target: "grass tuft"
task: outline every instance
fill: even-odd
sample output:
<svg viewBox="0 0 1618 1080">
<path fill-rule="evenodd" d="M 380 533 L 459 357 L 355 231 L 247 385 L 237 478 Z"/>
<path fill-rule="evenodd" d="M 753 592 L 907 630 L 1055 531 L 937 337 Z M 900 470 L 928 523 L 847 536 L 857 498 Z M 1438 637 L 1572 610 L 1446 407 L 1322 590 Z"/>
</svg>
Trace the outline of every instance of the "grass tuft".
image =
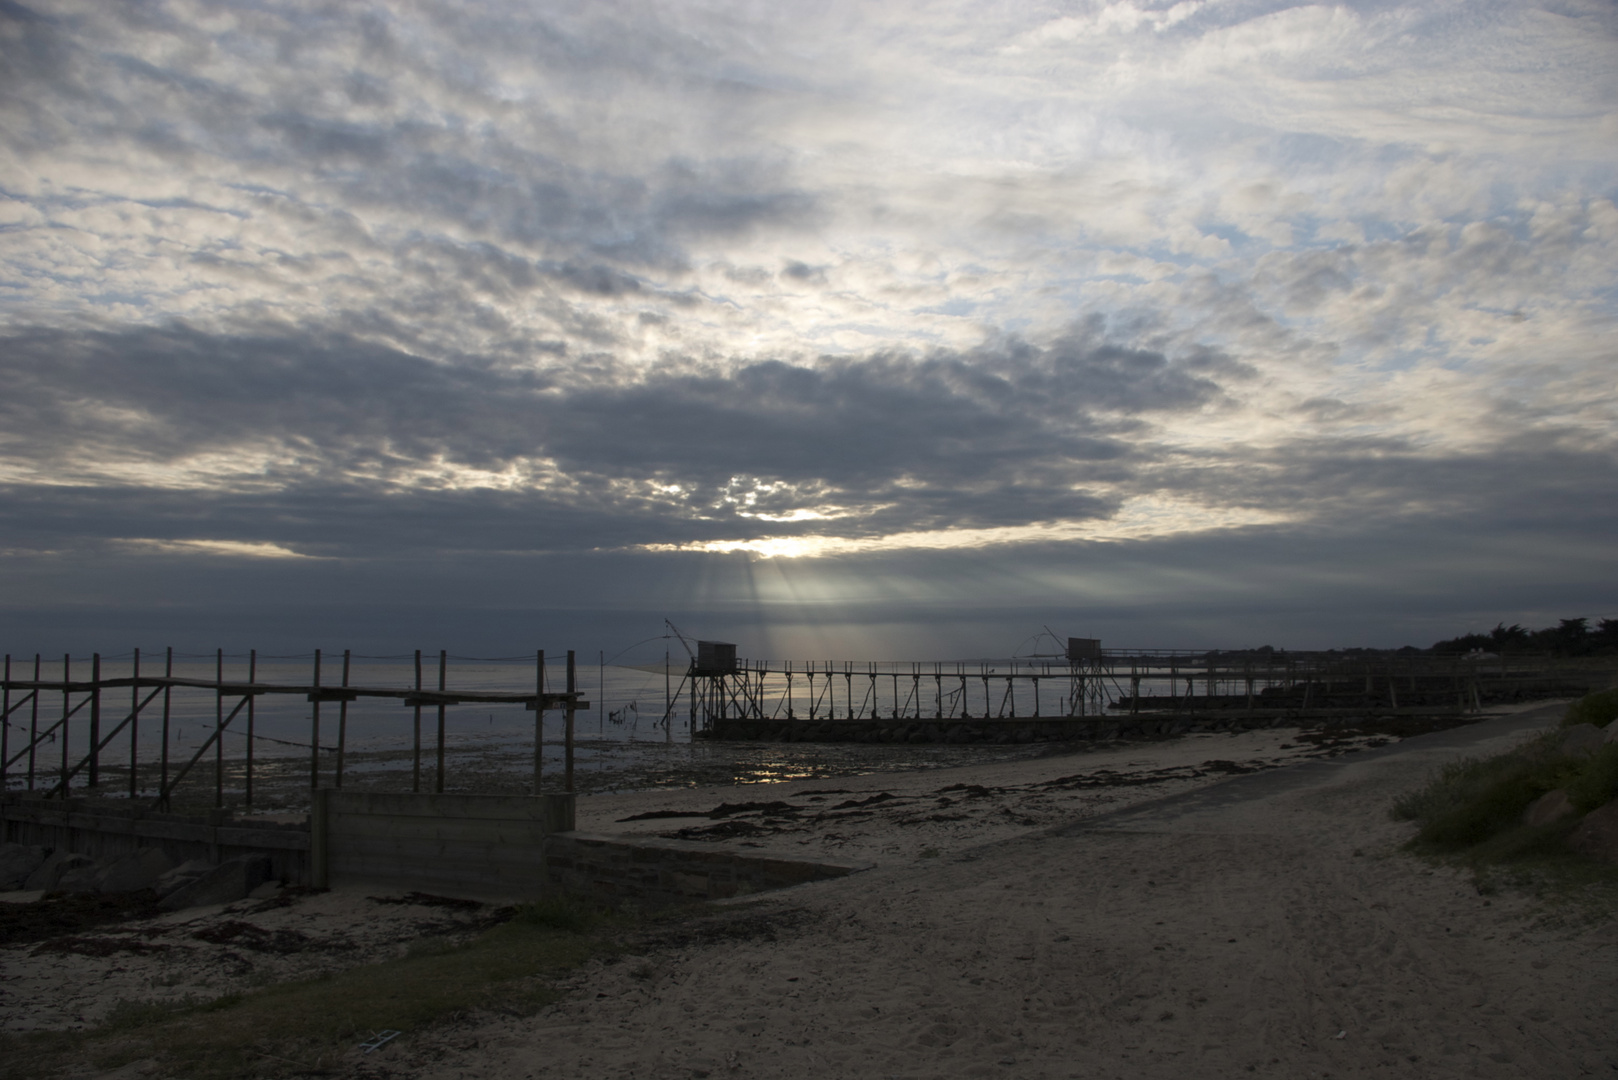
<svg viewBox="0 0 1618 1080">
<path fill-rule="evenodd" d="M 1585 723 L 1591 723 L 1598 727 L 1603 727 L 1618 719 L 1618 689 L 1610 689 L 1589 694 L 1571 703 L 1562 721 L 1562 726 L 1567 727 Z"/>
</svg>

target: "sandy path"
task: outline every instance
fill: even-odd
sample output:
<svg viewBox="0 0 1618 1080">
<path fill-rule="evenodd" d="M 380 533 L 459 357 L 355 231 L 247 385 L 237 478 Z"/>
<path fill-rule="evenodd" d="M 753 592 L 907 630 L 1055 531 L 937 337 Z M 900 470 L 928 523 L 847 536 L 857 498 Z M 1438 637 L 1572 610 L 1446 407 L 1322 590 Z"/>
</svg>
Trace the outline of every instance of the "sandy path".
<svg viewBox="0 0 1618 1080">
<path fill-rule="evenodd" d="M 1558 714 L 1552 706 L 1342 759 L 1261 773 L 925 860 L 891 860 L 864 874 L 775 894 L 634 957 L 585 971 L 567 1001 L 531 1019 L 495 1021 L 404 1044 L 367 1065 L 386 1074 L 440 1078 L 615 1077 L 1110 1077 L 1257 1076 L 1608 1077 L 1618 1065 L 1618 981 L 1612 921 L 1589 922 L 1515 895 L 1480 896 L 1468 878 L 1393 853 L 1410 829 L 1386 818 L 1388 803 L 1442 759 L 1503 746 Z"/>
</svg>

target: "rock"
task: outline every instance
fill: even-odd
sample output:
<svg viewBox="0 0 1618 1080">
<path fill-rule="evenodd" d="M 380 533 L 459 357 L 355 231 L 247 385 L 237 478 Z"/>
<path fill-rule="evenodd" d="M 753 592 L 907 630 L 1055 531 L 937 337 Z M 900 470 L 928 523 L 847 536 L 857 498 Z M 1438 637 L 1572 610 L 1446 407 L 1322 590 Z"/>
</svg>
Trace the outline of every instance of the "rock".
<svg viewBox="0 0 1618 1080">
<path fill-rule="evenodd" d="M 251 854 L 229 860 L 166 896 L 159 903 L 160 908 L 171 911 L 197 906 L 227 903 L 247 897 L 249 893 L 271 877 L 271 861 L 269 855 Z"/>
<path fill-rule="evenodd" d="M 57 891 L 72 893 L 90 893 L 97 892 L 97 880 L 103 868 L 91 861 L 90 863 L 66 870 L 60 877 L 55 887 Z"/>
<path fill-rule="evenodd" d="M 172 861 L 160 850 L 155 848 L 145 848 L 125 855 L 105 865 L 96 876 L 96 891 L 111 893 L 123 893 L 153 888 L 160 877 L 173 867 Z"/>
<path fill-rule="evenodd" d="M 214 869 L 215 865 L 204 860 L 189 860 L 177 867 L 159 876 L 153 885 L 154 891 L 161 897 L 165 897 L 180 888 L 191 883 Z"/>
<path fill-rule="evenodd" d="M 1570 846 L 1587 856 L 1607 862 L 1618 864 L 1618 799 L 1588 813 L 1569 838 Z"/>
<path fill-rule="evenodd" d="M 39 846 L 8 843 L 0 846 L 0 891 L 10 891 L 22 889 L 29 877 L 43 864 L 49 853 L 49 849 Z"/>
<path fill-rule="evenodd" d="M 55 891 L 64 875 L 71 870 L 92 865 L 93 861 L 88 856 L 68 852 L 58 849 L 49 856 L 29 877 L 23 887 L 28 890 Z"/>
<path fill-rule="evenodd" d="M 1558 741 L 1558 749 L 1560 753 L 1570 756 L 1589 756 L 1602 746 L 1606 736 L 1603 730 L 1592 724 L 1584 723 L 1564 729 Z"/>
<path fill-rule="evenodd" d="M 272 899 L 280 893 L 282 886 L 280 882 L 271 880 L 259 885 L 248 894 L 248 898 L 258 900 Z"/>
<path fill-rule="evenodd" d="M 1618 720 L 1614 720 L 1606 726 L 1603 730 L 1605 734 L 1604 743 L 1613 743 L 1618 742 Z"/>
<path fill-rule="evenodd" d="M 1545 794 L 1530 804 L 1524 814 L 1523 823 L 1531 828 L 1550 824 L 1576 812 L 1567 792 L 1562 789 L 1556 789 Z"/>
</svg>

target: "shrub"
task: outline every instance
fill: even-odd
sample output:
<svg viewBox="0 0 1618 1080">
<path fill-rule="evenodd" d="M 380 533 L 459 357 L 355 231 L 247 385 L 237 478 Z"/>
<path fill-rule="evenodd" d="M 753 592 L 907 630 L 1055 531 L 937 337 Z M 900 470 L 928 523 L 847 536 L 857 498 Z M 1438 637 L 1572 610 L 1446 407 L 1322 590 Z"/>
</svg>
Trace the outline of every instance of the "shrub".
<svg viewBox="0 0 1618 1080">
<path fill-rule="evenodd" d="M 1569 796 L 1576 809 L 1582 814 L 1602 806 L 1618 797 L 1618 743 L 1608 743 L 1587 761 L 1577 776 L 1567 786 Z"/>
<path fill-rule="evenodd" d="M 1450 852 L 1465 851 L 1521 826 L 1523 813 L 1532 802 L 1553 789 L 1578 787 L 1580 798 L 1597 798 L 1609 782 L 1604 771 L 1612 760 L 1601 754 L 1602 769 L 1593 769 L 1596 760 L 1568 757 L 1555 751 L 1555 733 L 1549 733 L 1505 754 L 1487 759 L 1464 759 L 1447 765 L 1422 788 L 1399 799 L 1392 808 L 1395 819 L 1416 821 L 1420 827 L 1413 844 L 1417 847 Z"/>
<path fill-rule="evenodd" d="M 1527 807 L 1536 799 L 1571 779 L 1566 759 L 1532 760 L 1520 757 L 1507 756 L 1485 760 L 1460 762 L 1435 784 L 1416 819 L 1422 825 L 1416 839 L 1419 844 L 1452 850 L 1473 846 L 1519 824 Z"/>
<path fill-rule="evenodd" d="M 1584 723 L 1590 723 L 1603 728 L 1618 718 L 1618 688 L 1588 694 L 1570 704 L 1561 725 L 1566 727 Z"/>
</svg>

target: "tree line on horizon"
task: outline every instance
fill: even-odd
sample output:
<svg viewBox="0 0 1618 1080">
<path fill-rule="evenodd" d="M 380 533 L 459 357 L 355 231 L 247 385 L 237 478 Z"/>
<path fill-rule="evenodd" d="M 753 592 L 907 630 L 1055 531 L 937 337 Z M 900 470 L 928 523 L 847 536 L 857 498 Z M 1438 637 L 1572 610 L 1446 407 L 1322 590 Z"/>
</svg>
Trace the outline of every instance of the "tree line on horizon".
<svg viewBox="0 0 1618 1080">
<path fill-rule="evenodd" d="M 1501 654 L 1529 654 L 1574 657 L 1618 655 L 1618 619 L 1600 619 L 1593 627 L 1588 618 L 1562 618 L 1556 626 L 1531 631 L 1517 623 L 1507 626 L 1503 622 L 1487 633 L 1471 633 L 1433 643 L 1429 651 L 1440 654 L 1461 654 L 1479 651 Z"/>
</svg>

